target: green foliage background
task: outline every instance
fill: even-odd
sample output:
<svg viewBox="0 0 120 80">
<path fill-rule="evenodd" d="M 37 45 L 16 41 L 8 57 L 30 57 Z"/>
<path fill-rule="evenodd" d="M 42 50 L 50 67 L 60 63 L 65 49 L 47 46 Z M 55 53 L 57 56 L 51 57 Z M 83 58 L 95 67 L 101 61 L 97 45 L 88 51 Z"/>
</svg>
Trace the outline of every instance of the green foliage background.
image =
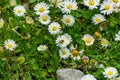
<svg viewBox="0 0 120 80">
<path fill-rule="evenodd" d="M 60 9 L 59 9 L 55 7 L 50 8 L 50 15 L 52 19 L 51 21 L 56 21 L 62 25 L 62 30 L 66 33 L 70 34 L 72 36 L 73 40 L 72 44 L 77 44 L 79 50 L 84 49 L 85 49 L 85 55 L 89 56 L 90 57 L 90 61 L 86 66 L 81 60 L 79 61 L 74 61 L 70 59 L 65 60 L 61 60 L 59 56 L 59 51 L 58 53 L 59 48 L 58 48 L 55 43 L 56 37 L 57 36 L 49 34 L 47 27 L 47 26 L 39 24 L 38 17 L 36 14 L 33 8 L 37 3 L 44 1 L 49 4 L 50 4 L 48 0 L 29 0 L 27 1 L 17 0 L 17 5 L 26 3 L 30 4 L 25 15 L 26 16 L 31 16 L 35 21 L 35 23 L 31 25 L 25 23 L 25 17 L 18 17 L 14 15 L 13 11 L 13 7 L 10 6 L 9 1 L 10 0 L 0 0 L 0 11 L 2 11 L 1 15 L 0 13 L 0 18 L 3 18 L 5 22 L 4 27 L 0 29 L 0 80 L 56 80 L 56 70 L 60 68 L 66 68 L 64 67 L 71 68 L 75 68 L 80 70 L 84 72 L 84 73 L 88 73 L 92 74 L 99 80 L 105 80 L 103 74 L 102 75 L 103 69 L 99 69 L 99 64 L 102 63 L 107 67 L 108 66 L 112 66 L 118 69 L 119 73 L 120 71 L 120 57 L 119 59 L 120 53 L 120 43 L 115 41 L 114 40 L 115 34 L 118 32 L 120 24 L 120 12 L 116 13 L 113 13 L 107 16 L 104 17 L 106 17 L 106 21 L 101 23 L 100 25 L 94 25 L 91 20 L 92 16 L 97 13 L 101 13 L 98 9 L 90 10 L 82 4 L 82 0 L 77 0 L 78 4 L 78 8 L 79 7 L 77 11 L 72 11 L 72 16 L 74 16 L 76 21 L 73 27 L 67 27 L 62 24 L 60 19 L 62 18 L 63 14 Z M 104 38 L 105 38 L 110 41 L 110 46 L 107 48 L 103 48 L 101 47 L 100 40 L 96 38 L 95 44 L 93 46 L 87 47 L 85 45 L 81 38 L 82 38 L 83 34 L 88 33 L 94 35 L 94 31 L 95 33 L 96 31 L 100 32 Z M 15 51 L 11 52 L 5 49 L 3 43 L 5 40 L 10 39 L 8 38 L 15 40 L 18 45 L 18 46 Z M 46 52 L 38 52 L 36 48 L 37 48 L 39 44 L 47 44 L 49 48 Z M 21 35 L 20 37 L 18 34 L 19 32 Z M 103 30 L 100 29 L 102 28 Z"/>
</svg>

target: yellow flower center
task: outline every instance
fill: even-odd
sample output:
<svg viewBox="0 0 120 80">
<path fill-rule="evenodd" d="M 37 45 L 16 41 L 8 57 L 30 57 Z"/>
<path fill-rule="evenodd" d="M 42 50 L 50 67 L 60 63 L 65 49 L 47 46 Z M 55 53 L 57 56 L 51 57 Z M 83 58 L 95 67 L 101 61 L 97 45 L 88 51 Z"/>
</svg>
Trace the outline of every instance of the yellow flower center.
<svg viewBox="0 0 120 80">
<path fill-rule="evenodd" d="M 113 71 L 109 70 L 111 71 L 108 71 L 108 75 L 111 76 L 113 75 Z"/>
<path fill-rule="evenodd" d="M 2 27 L 3 23 L 4 22 L 0 21 L 0 27 Z"/>
<path fill-rule="evenodd" d="M 14 46 L 10 43 L 6 46 L 8 46 L 8 48 L 12 48 Z"/>
<path fill-rule="evenodd" d="M 56 6 L 58 5 L 58 1 L 56 0 L 52 3 Z"/>
<path fill-rule="evenodd" d="M 53 26 L 52 29 L 52 31 L 55 31 L 59 28 L 57 26 Z"/>
<path fill-rule="evenodd" d="M 22 60 L 19 56 L 16 60 L 18 62 L 20 62 Z"/>
<path fill-rule="evenodd" d="M 94 4 L 94 0 L 89 0 L 89 5 L 93 6 Z"/>
<path fill-rule="evenodd" d="M 118 0 L 113 0 L 114 3 L 118 3 Z"/>
<path fill-rule="evenodd" d="M 15 1 L 11 1 L 10 4 L 12 6 L 16 5 L 16 2 Z"/>
<path fill-rule="evenodd" d="M 96 18 L 96 22 L 99 22 L 97 23 L 101 22 L 101 18 L 97 17 L 99 18 Z"/>
<path fill-rule="evenodd" d="M 108 4 L 106 5 L 105 5 L 104 9 L 107 10 L 111 9 L 110 8 L 110 5 Z"/>
<path fill-rule="evenodd" d="M 21 8 L 20 10 L 19 8 L 17 11 L 18 14 L 21 14 L 22 12 Z"/>
<path fill-rule="evenodd" d="M 67 53 L 64 49 L 62 52 L 62 55 L 66 55 Z"/>
<path fill-rule="evenodd" d="M 102 44 L 106 45 L 107 44 L 107 40 L 103 40 L 102 43 Z"/>
<path fill-rule="evenodd" d="M 29 18 L 25 21 L 28 23 L 33 23 L 33 20 L 30 18 Z"/>
<path fill-rule="evenodd" d="M 102 35 L 98 32 L 96 32 L 94 33 L 96 37 L 100 37 Z"/>
<path fill-rule="evenodd" d="M 79 54 L 78 50 L 73 50 L 72 53 L 73 56 L 78 56 Z"/>
<path fill-rule="evenodd" d="M 73 8 L 73 7 L 70 3 L 68 6 L 67 4 L 67 9 L 69 9 L 69 10 Z"/>
<path fill-rule="evenodd" d="M 44 12 L 45 11 L 44 7 L 40 7 L 39 10 L 39 12 Z"/>
<path fill-rule="evenodd" d="M 60 40 L 59 44 L 60 42 L 60 44 L 64 44 L 64 40 Z"/>
<path fill-rule="evenodd" d="M 70 21 L 70 18 L 67 18 L 65 21 L 68 23 L 70 23 L 71 19 Z"/>
<path fill-rule="evenodd" d="M 89 38 L 86 38 L 86 43 L 91 43 L 91 38 L 87 37 Z"/>
<path fill-rule="evenodd" d="M 48 17 L 46 16 L 42 16 L 42 20 L 44 21 L 47 21 L 48 19 Z"/>
<path fill-rule="evenodd" d="M 45 48 L 42 44 L 40 48 L 42 50 L 44 50 Z"/>
</svg>

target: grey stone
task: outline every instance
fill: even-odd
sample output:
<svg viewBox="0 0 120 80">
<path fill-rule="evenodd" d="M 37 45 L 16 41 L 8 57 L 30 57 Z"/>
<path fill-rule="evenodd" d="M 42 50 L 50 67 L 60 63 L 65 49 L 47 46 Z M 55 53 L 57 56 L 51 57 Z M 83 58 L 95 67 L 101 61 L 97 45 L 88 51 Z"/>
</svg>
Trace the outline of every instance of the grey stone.
<svg viewBox="0 0 120 80">
<path fill-rule="evenodd" d="M 57 80 L 81 80 L 81 79 L 84 75 L 84 73 L 79 70 L 75 69 L 65 68 L 61 69 L 58 69 L 56 72 L 57 76 Z"/>
</svg>

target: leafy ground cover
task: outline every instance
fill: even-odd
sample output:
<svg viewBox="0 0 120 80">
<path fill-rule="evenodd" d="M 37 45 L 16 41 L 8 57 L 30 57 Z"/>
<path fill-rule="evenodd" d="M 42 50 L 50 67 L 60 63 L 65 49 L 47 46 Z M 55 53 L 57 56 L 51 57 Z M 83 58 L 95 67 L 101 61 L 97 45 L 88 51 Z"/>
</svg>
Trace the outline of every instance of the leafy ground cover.
<svg viewBox="0 0 120 80">
<path fill-rule="evenodd" d="M 120 14 L 119 10 L 120 4 L 120 0 L 0 0 L 0 80 L 56 80 L 56 70 L 60 68 L 74 68 L 78 69 L 82 71 L 86 74 L 81 80 L 87 80 L 88 78 L 91 80 L 119 80 L 120 64 L 120 57 L 119 59 L 120 53 L 120 30 L 119 32 L 120 26 Z"/>
</svg>

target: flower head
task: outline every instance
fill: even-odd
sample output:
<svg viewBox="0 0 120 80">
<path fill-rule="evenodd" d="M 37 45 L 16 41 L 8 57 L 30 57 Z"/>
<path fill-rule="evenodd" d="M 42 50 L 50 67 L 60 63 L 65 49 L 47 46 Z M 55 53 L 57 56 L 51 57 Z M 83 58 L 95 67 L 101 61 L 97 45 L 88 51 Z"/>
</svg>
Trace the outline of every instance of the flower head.
<svg viewBox="0 0 120 80">
<path fill-rule="evenodd" d="M 26 23 L 29 24 L 33 24 L 34 22 L 34 20 L 30 17 L 26 17 Z"/>
<path fill-rule="evenodd" d="M 116 68 L 112 67 L 107 67 L 104 71 L 103 73 L 104 77 L 111 79 L 111 78 L 115 78 L 118 74 L 118 72 Z"/>
<path fill-rule="evenodd" d="M 69 57 L 70 53 L 69 49 L 65 48 L 61 48 L 60 50 L 59 48 L 59 54 L 61 58 L 66 59 Z"/>
<path fill-rule="evenodd" d="M 85 41 L 86 46 L 90 46 L 93 45 L 94 41 L 95 41 L 94 37 L 89 34 L 85 34 L 84 36 L 83 34 L 82 40 Z"/>
<path fill-rule="evenodd" d="M 49 0 L 51 4 L 52 3 L 55 7 L 60 7 L 62 3 L 64 0 Z"/>
<path fill-rule="evenodd" d="M 108 47 L 109 44 L 108 40 L 107 40 L 103 38 L 101 41 L 101 45 L 104 47 Z"/>
<path fill-rule="evenodd" d="M 59 26 L 61 25 L 56 22 L 52 22 L 50 25 L 49 23 L 48 30 L 50 33 L 51 34 L 56 34 L 60 33 L 61 27 Z"/>
<path fill-rule="evenodd" d="M 73 25 L 75 22 L 75 20 L 73 16 L 69 15 L 64 15 L 62 21 L 65 25 L 72 26 L 73 26 Z"/>
<path fill-rule="evenodd" d="M 77 2 L 74 0 L 64 0 L 66 1 L 62 2 L 61 7 L 61 9 L 63 13 L 68 13 L 66 14 L 71 13 L 72 10 L 77 10 L 78 6 L 77 7 Z"/>
<path fill-rule="evenodd" d="M 39 45 L 37 48 L 38 51 L 46 51 L 48 49 L 47 45 Z"/>
<path fill-rule="evenodd" d="M 42 14 L 41 16 L 40 14 L 39 20 L 41 24 L 48 25 L 50 23 L 50 19 L 51 19 L 49 15 L 47 14 Z"/>
<path fill-rule="evenodd" d="M 42 3 L 37 3 L 39 4 L 35 5 L 34 10 L 35 10 L 37 15 L 46 14 L 50 13 L 49 12 L 49 6 L 44 2 L 40 2 Z"/>
<path fill-rule="evenodd" d="M 100 2 L 100 0 L 83 0 L 84 3 L 83 4 L 87 6 L 87 8 L 88 6 L 90 10 L 91 8 L 91 10 L 98 7 Z"/>
<path fill-rule="evenodd" d="M 11 51 L 13 51 L 17 46 L 17 45 L 14 40 L 9 39 L 5 41 L 4 44 L 5 48 Z"/>
<path fill-rule="evenodd" d="M 107 15 L 112 13 L 114 11 L 114 7 L 113 3 L 109 0 L 104 0 L 100 7 L 101 13 L 105 14 L 103 15 L 107 14 Z"/>
<path fill-rule="evenodd" d="M 66 34 L 64 34 L 59 36 L 58 36 L 56 40 L 57 47 L 58 46 L 60 47 L 63 48 L 70 44 L 71 40 L 72 40 L 70 35 Z"/>
<path fill-rule="evenodd" d="M 80 55 L 83 54 L 84 50 L 82 50 L 78 51 L 77 49 L 77 45 L 74 47 L 72 44 L 70 47 L 71 58 L 74 60 L 80 60 L 80 58 L 81 60 Z"/>
<path fill-rule="evenodd" d="M 87 56 L 83 56 L 82 59 L 84 64 L 87 64 L 89 61 L 89 57 Z"/>
<path fill-rule="evenodd" d="M 92 18 L 92 22 L 96 25 L 97 25 L 102 22 L 106 20 L 103 15 L 99 14 L 95 14 Z"/>
<path fill-rule="evenodd" d="M 120 0 L 111 0 L 115 6 L 116 6 L 120 7 Z"/>
<path fill-rule="evenodd" d="M 115 36 L 115 40 L 118 41 L 120 41 L 120 31 L 118 31 L 118 32 Z"/>
<path fill-rule="evenodd" d="M 17 5 L 19 6 L 15 6 L 13 11 L 15 15 L 20 17 L 25 15 L 26 11 L 26 9 L 21 5 Z"/>
<path fill-rule="evenodd" d="M 10 0 L 10 4 L 11 6 L 15 6 L 16 4 L 16 0 Z"/>
<path fill-rule="evenodd" d="M 4 24 L 4 20 L 2 19 L 0 19 L 0 28 L 2 28 Z"/>
</svg>

